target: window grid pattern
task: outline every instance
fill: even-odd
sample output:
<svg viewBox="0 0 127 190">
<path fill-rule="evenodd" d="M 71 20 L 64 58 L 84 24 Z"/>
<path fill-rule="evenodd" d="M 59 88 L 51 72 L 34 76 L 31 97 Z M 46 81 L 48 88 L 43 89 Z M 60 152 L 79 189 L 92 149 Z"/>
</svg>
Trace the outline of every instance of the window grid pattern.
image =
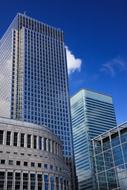
<svg viewBox="0 0 127 190">
<path fill-rule="evenodd" d="M 126 126 L 119 127 L 113 131 L 113 130 L 104 135 L 105 134 L 99 136 L 99 138 L 95 138 L 93 141 L 94 158 L 95 164 L 95 171 L 96 175 L 97 187 L 99 190 L 116 189 L 116 190 L 123 189 L 123 190 L 127 188 L 127 124 L 124 125 Z"/>
</svg>

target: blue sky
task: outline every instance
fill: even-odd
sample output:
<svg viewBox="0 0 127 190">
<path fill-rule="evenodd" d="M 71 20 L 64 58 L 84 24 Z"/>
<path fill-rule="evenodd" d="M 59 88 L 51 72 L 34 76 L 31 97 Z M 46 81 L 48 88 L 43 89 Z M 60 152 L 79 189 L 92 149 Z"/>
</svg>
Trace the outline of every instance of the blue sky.
<svg viewBox="0 0 127 190">
<path fill-rule="evenodd" d="M 125 0 L 1 0 L 0 5 L 0 36 L 2 36 L 4 32 L 7 28 L 10 23 L 17 12 L 23 12 L 25 11 L 28 15 L 54 26 L 60 28 L 64 31 L 65 39 L 65 43 L 67 47 L 67 52 L 69 63 L 69 71 L 70 93 L 72 95 L 82 88 L 85 88 L 104 93 L 112 96 L 115 107 L 116 115 L 118 123 L 122 122 L 127 120 L 127 1 Z"/>
</svg>

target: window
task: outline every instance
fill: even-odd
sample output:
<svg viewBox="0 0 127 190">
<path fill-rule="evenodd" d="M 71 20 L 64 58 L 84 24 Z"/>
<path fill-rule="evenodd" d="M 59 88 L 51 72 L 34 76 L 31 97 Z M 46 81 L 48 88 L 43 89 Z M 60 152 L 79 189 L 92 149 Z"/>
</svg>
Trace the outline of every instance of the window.
<svg viewBox="0 0 127 190">
<path fill-rule="evenodd" d="M 38 167 L 41 168 L 42 164 L 41 166 L 41 163 L 38 163 Z"/>
<path fill-rule="evenodd" d="M 24 166 L 28 166 L 28 162 L 24 162 Z"/>
<path fill-rule="evenodd" d="M 13 178 L 13 173 L 12 172 L 8 172 L 7 175 L 7 190 L 12 190 Z"/>
<path fill-rule="evenodd" d="M 35 163 L 33 162 L 31 162 L 31 167 L 34 167 L 35 165 Z"/>
<path fill-rule="evenodd" d="M 54 190 L 54 176 L 51 176 L 50 179 L 51 186 L 51 190 Z M 62 187 L 61 188 L 62 190 Z"/>
<path fill-rule="evenodd" d="M 50 165 L 50 169 L 53 170 L 53 165 Z"/>
<path fill-rule="evenodd" d="M 3 132 L 4 131 L 0 130 L 0 144 L 3 144 Z"/>
<path fill-rule="evenodd" d="M 5 164 L 5 160 L 1 160 L 1 164 Z"/>
<path fill-rule="evenodd" d="M 28 134 L 27 137 L 27 148 L 31 148 L 31 135 Z"/>
<path fill-rule="evenodd" d="M 4 185 L 5 177 L 5 172 L 0 172 L 0 188 L 1 190 L 4 189 Z"/>
<path fill-rule="evenodd" d="M 48 175 L 44 175 L 44 178 L 45 190 L 48 190 Z"/>
<path fill-rule="evenodd" d="M 42 147 L 42 137 L 39 136 L 39 148 L 41 151 Z"/>
<path fill-rule="evenodd" d="M 15 188 L 16 190 L 20 190 L 20 187 L 21 175 L 20 173 L 15 173 Z"/>
<path fill-rule="evenodd" d="M 46 152 L 46 138 L 44 138 L 44 149 Z"/>
<path fill-rule="evenodd" d="M 30 188 L 31 190 L 35 190 L 35 174 L 30 174 L 30 179 L 31 183 Z"/>
<path fill-rule="evenodd" d="M 16 161 L 16 165 L 20 166 L 20 161 Z"/>
<path fill-rule="evenodd" d="M 48 168 L 48 164 L 44 164 L 44 168 L 47 169 Z"/>
<path fill-rule="evenodd" d="M 8 164 L 9 162 L 9 165 L 13 165 L 13 160 L 9 160 Z"/>
<path fill-rule="evenodd" d="M 24 147 L 24 138 L 25 134 L 21 133 L 20 140 L 21 138 L 20 142 L 20 146 L 23 147 Z"/>
<path fill-rule="evenodd" d="M 17 132 L 14 132 L 14 138 L 13 145 L 16 146 L 17 146 L 18 134 Z"/>
<path fill-rule="evenodd" d="M 6 145 L 10 145 L 11 133 L 10 131 L 7 131 L 6 141 Z"/>
<path fill-rule="evenodd" d="M 42 190 L 42 175 L 40 174 L 37 175 L 38 184 L 38 188 L 36 189 L 41 190 Z"/>
<path fill-rule="evenodd" d="M 23 189 L 26 190 L 28 189 L 28 173 L 23 173 Z"/>
<path fill-rule="evenodd" d="M 37 136 L 34 136 L 34 147 L 33 145 L 34 149 L 36 149 L 37 140 Z"/>
</svg>

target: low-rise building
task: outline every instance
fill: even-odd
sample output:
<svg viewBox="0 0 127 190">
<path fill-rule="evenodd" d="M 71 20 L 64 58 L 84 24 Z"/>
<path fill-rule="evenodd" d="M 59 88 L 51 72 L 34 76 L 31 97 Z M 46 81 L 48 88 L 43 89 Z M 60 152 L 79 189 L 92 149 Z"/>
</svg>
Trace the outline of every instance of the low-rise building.
<svg viewBox="0 0 127 190">
<path fill-rule="evenodd" d="M 95 168 L 95 172 L 97 185 L 97 189 L 100 190 L 126 190 L 127 188 L 127 122 L 125 122 L 117 127 L 110 130 L 98 136 L 93 139 L 93 148 L 94 154 Z"/>
<path fill-rule="evenodd" d="M 63 156 L 62 149 L 62 143 L 59 138 L 52 133 L 46 126 L 40 126 L 35 124 L 13 120 L 10 119 L 0 118 L 0 190 L 6 190 L 4 189 L 13 190 L 54 190 L 63 189 L 70 190 L 70 176 L 68 168 L 65 163 Z"/>
</svg>

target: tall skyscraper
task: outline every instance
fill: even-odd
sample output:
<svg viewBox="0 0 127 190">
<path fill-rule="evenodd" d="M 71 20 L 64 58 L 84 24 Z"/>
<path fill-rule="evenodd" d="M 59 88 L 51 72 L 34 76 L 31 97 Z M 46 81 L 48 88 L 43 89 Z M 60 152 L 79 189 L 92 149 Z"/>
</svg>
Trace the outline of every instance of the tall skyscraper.
<svg viewBox="0 0 127 190">
<path fill-rule="evenodd" d="M 68 164 L 72 170 L 72 177 L 74 180 L 73 171 L 73 157 L 72 134 L 70 115 L 70 107 L 68 89 L 68 79 L 67 70 L 66 55 L 64 43 L 63 38 L 63 32 L 60 30 L 47 25 L 23 14 L 17 14 L 17 15 L 0 41 L 0 116 L 33 123 L 41 125 L 45 125 L 49 127 L 57 136 L 59 136 L 63 143 L 63 151 L 65 159 Z"/>
<path fill-rule="evenodd" d="M 91 91 L 83 89 L 71 98 L 71 103 L 72 123 L 73 133 L 74 151 L 75 155 L 76 171 L 78 179 L 79 185 L 79 190 L 92 190 L 96 189 L 95 185 L 93 160 L 92 143 L 91 139 L 92 139 L 96 136 L 114 127 L 116 127 L 116 121 L 113 104 L 112 102 L 112 98 L 109 96 Z"/>
</svg>

